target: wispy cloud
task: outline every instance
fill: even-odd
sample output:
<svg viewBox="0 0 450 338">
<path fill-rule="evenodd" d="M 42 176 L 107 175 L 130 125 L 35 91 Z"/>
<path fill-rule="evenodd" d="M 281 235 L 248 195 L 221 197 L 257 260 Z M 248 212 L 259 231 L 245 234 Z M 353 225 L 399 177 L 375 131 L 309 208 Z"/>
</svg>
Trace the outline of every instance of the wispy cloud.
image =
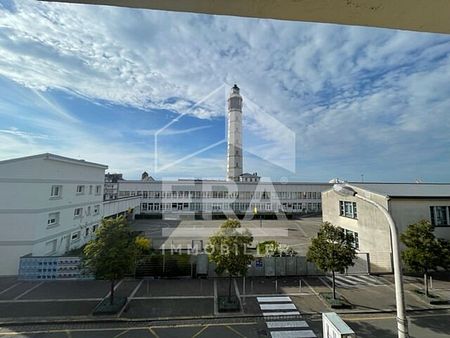
<svg viewBox="0 0 450 338">
<path fill-rule="evenodd" d="M 0 157 L 12 154 L 4 142 L 15 142 L 17 155 L 48 147 L 76 156 L 92 156 L 92 160 L 102 160 L 118 170 L 148 166 L 154 159 L 148 143 L 139 146 L 135 139 L 127 140 L 121 136 L 130 134 L 130 125 L 134 123 L 134 134 L 151 137 L 161 123 L 143 125 L 131 116 L 126 126 L 113 131 L 101 125 L 106 116 L 87 121 L 87 113 L 60 104 L 50 94 L 55 91 L 107 106 L 141 109 L 149 115 L 173 113 L 199 118 L 200 123 L 224 118 L 223 98 L 195 106 L 212 90 L 225 83 L 238 83 L 244 92 L 244 115 L 252 119 L 250 101 L 295 132 L 296 173 L 287 173 L 254 159 L 246 159 L 247 171 L 269 172 L 274 177 L 286 175 L 294 179 L 317 177 L 323 181 L 336 175 L 353 179 L 363 173 L 376 179 L 401 178 L 412 181 L 417 175 L 426 180 L 449 180 L 450 140 L 447 136 L 450 123 L 450 38 L 445 35 L 357 27 L 160 12 L 109 7 L 62 4 L 23 0 L 0 6 L 0 76 L 31 90 L 30 105 L 26 106 L 27 97 L 14 102 L 5 97 L 0 104 L 0 112 L 6 119 L 0 122 L 2 131 L 15 125 L 19 132 L 49 135 L 48 140 L 1 132 Z M 283 140 L 288 136 L 267 119 L 249 125 L 249 132 L 243 138 L 252 149 L 269 157 L 280 153 L 283 158 L 290 154 Z M 208 154 L 212 159 L 198 157 L 169 170 L 188 170 L 190 165 L 199 171 L 188 171 L 194 176 L 211 175 L 224 160 L 225 154 Z M 216 128 L 176 125 L 162 132 L 162 136 L 189 135 L 198 132 L 225 132 Z M 170 161 L 182 158 L 190 151 L 165 141 L 163 156 Z M 199 137 L 198 143 L 207 146 L 209 141 Z M 14 112 L 15 104 L 21 107 L 21 115 Z M 45 118 L 31 111 L 34 106 Z M 245 140 L 253 134 L 261 139 Z"/>
<path fill-rule="evenodd" d="M 155 130 L 157 129 L 143 130 L 137 130 L 136 133 L 140 135 L 147 136 L 156 136 L 154 135 L 163 136 L 170 136 L 174 135 L 187 134 L 206 129 L 213 127 L 211 125 L 207 125 L 205 126 L 201 126 L 184 129 L 176 129 L 170 128 Z"/>
</svg>

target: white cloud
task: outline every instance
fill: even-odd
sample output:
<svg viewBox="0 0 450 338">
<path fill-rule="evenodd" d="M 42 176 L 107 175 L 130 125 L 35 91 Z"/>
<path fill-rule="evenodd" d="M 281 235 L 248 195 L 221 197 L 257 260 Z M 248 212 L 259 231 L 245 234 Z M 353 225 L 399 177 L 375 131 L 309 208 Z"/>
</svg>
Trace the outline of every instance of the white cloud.
<svg viewBox="0 0 450 338">
<path fill-rule="evenodd" d="M 450 159 L 448 134 L 450 98 L 450 38 L 443 35 L 330 25 L 146 11 L 109 7 L 59 4 L 25 0 L 16 3 L 14 10 L 0 10 L 0 75 L 33 89 L 37 95 L 44 95 L 38 103 L 63 120 L 72 119 L 76 132 L 67 136 L 74 142 L 65 146 L 67 152 L 79 136 L 121 157 L 112 166 L 128 169 L 127 161 L 134 161 L 143 167 L 151 155 L 142 158 L 140 150 L 129 145 L 98 143 L 92 135 L 79 134 L 82 124 L 75 114 L 53 108 L 43 90 L 58 89 L 96 101 L 103 101 L 145 109 L 167 109 L 205 119 L 215 118 L 224 114 L 222 102 L 214 101 L 195 106 L 197 102 L 223 83 L 238 83 L 250 100 L 257 103 L 266 112 L 295 131 L 297 138 L 297 161 L 301 163 L 298 176 L 302 176 L 307 163 L 320 162 L 325 166 L 334 165 L 329 171 L 351 170 L 362 162 L 371 163 L 377 158 L 377 168 L 385 168 L 382 161 L 388 159 L 402 166 L 410 166 L 425 160 L 441 163 Z M 71 153 L 99 155 L 87 142 Z M 270 134 L 272 125 L 265 120 L 261 125 L 261 133 L 274 137 L 287 135 L 276 133 Z M 25 140 L 19 141 L 18 136 L 3 133 L 1 137 L 13 137 L 19 148 L 26 148 Z M 52 128 L 53 122 L 35 120 L 43 128 Z M 196 169 L 206 171 L 203 158 Z M 266 149 L 268 154 L 277 150 L 273 144 Z M 430 158 L 429 148 L 435 158 Z M 258 168 L 246 168 L 254 172 Z"/>
</svg>

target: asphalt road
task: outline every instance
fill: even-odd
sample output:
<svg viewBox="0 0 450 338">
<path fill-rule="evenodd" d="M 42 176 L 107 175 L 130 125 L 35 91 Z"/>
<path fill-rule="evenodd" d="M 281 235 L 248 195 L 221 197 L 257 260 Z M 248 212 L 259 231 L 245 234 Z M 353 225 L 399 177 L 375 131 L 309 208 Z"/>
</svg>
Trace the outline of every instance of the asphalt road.
<svg viewBox="0 0 450 338">
<path fill-rule="evenodd" d="M 358 338 L 397 338 L 397 329 L 396 325 L 395 314 L 383 314 L 369 315 L 365 314 L 360 316 L 354 315 L 346 315 L 342 317 L 346 322 L 357 334 Z M 410 338 L 446 338 L 450 337 L 450 312 L 438 312 L 430 313 L 424 313 L 408 314 Z M 318 318 L 310 320 L 311 326 L 315 332 L 321 332 L 322 328 L 322 321 Z"/>
<path fill-rule="evenodd" d="M 237 337 L 267 337 L 268 333 L 264 321 L 260 318 L 235 319 L 234 320 L 216 319 L 205 322 L 197 321 L 191 321 L 159 323 L 135 323 L 131 324 L 121 323 L 103 323 L 51 325 L 42 325 L 7 327 L 0 328 L 0 337 L 53 338 L 61 337 L 78 338 L 110 338 L 121 337 L 146 338 L 157 337 L 164 338 L 175 337 L 179 338 L 190 337 L 232 338 Z M 359 338 L 397 338 L 395 316 L 391 314 L 376 314 L 374 315 L 348 315 L 344 316 L 345 321 L 357 332 Z M 424 313 L 408 314 L 411 338 L 450 338 L 450 312 L 440 312 L 433 313 Z M 312 318 L 308 321 L 320 338 L 321 334 L 321 322 L 319 318 Z"/>
</svg>

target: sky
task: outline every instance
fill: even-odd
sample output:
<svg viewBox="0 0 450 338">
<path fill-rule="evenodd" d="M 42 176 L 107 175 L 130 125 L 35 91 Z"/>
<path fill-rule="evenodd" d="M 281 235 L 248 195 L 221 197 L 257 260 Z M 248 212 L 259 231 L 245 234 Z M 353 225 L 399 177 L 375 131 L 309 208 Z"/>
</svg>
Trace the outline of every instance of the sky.
<svg viewBox="0 0 450 338">
<path fill-rule="evenodd" d="M 241 89 L 244 101 L 244 172 L 257 172 L 266 179 L 296 181 L 327 181 L 336 177 L 352 181 L 427 182 L 450 182 L 450 35 L 372 28 L 131 9 L 100 6 L 49 3 L 25 0 L 0 0 L 0 160 L 46 152 L 106 164 L 109 172 L 122 172 L 125 178 L 138 178 L 144 170 L 156 178 L 224 178 L 226 174 L 226 97 L 235 82 Z"/>
</svg>

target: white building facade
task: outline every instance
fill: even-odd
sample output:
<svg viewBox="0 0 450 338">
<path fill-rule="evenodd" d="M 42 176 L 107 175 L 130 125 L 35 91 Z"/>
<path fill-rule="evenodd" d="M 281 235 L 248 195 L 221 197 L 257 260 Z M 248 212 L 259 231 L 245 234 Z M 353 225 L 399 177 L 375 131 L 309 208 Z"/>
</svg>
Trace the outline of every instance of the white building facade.
<svg viewBox="0 0 450 338">
<path fill-rule="evenodd" d="M 90 239 L 100 223 L 103 215 L 103 198 L 104 176 L 106 165 L 77 160 L 51 154 L 43 154 L 33 156 L 8 160 L 0 162 L 0 275 L 17 275 L 19 259 L 23 255 L 44 256 L 60 255 L 70 250 L 80 247 Z"/>
<path fill-rule="evenodd" d="M 331 185 L 327 183 L 311 183 L 249 182 L 236 182 L 216 180 L 189 180 L 167 181 L 150 181 L 119 181 L 119 198 L 137 196 L 141 197 L 140 215 L 151 215 L 162 217 L 166 215 L 175 216 L 190 216 L 199 218 L 208 219 L 213 216 L 252 216 L 256 208 L 257 214 L 282 214 L 289 215 L 313 213 L 321 212 L 321 192 L 329 189 Z"/>
<path fill-rule="evenodd" d="M 407 226 L 422 220 L 430 221 L 435 227 L 435 235 L 440 238 L 450 240 L 450 184 L 400 183 L 350 183 L 349 186 L 359 194 L 372 200 L 386 208 L 391 215 L 400 233 L 406 230 Z M 373 206 L 353 196 L 342 197 L 331 188 L 322 194 L 322 213 L 324 222 L 329 222 L 350 232 L 354 235 L 357 241 L 356 246 L 359 252 L 369 254 L 369 265 L 371 273 L 392 273 L 392 248 L 389 225 L 384 215 Z"/>
</svg>

